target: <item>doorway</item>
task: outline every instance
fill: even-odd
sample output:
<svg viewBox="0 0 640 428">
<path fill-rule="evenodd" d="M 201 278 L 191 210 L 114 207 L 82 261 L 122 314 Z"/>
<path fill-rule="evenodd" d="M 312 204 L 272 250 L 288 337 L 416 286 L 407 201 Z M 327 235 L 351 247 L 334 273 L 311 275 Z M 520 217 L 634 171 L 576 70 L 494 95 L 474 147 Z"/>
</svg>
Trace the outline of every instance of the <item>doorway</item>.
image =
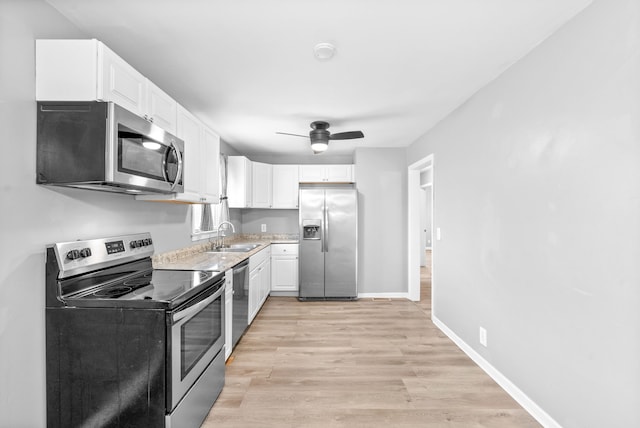
<svg viewBox="0 0 640 428">
<path fill-rule="evenodd" d="M 426 264 L 430 255 L 430 262 L 433 263 L 435 244 L 431 238 L 431 254 L 426 253 L 427 245 L 426 240 L 433 236 L 434 212 L 433 208 L 434 194 L 434 155 L 433 153 L 408 167 L 408 255 L 407 259 L 408 279 L 408 298 L 414 301 L 420 301 L 421 287 L 421 266 Z M 433 279 L 433 266 L 429 270 Z M 431 288 L 433 291 L 433 281 Z"/>
</svg>

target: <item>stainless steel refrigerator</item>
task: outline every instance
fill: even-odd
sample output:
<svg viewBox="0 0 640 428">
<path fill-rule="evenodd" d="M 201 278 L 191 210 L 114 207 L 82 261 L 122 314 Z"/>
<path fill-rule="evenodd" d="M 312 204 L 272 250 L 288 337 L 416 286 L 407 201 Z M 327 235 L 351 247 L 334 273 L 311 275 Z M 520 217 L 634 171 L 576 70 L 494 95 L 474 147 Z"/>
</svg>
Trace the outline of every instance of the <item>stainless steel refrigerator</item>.
<svg viewBox="0 0 640 428">
<path fill-rule="evenodd" d="M 299 260 L 299 300 L 314 299 L 357 299 L 357 191 L 353 188 L 326 187 L 300 188 L 299 209 L 300 235 Z"/>
</svg>

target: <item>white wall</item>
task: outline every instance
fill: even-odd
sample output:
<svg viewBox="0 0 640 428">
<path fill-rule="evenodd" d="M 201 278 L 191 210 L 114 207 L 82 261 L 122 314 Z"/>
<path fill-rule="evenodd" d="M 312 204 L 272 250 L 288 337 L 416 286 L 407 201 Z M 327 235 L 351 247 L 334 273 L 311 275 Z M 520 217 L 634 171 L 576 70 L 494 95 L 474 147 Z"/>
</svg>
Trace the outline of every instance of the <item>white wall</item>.
<svg viewBox="0 0 640 428">
<path fill-rule="evenodd" d="M 435 226 L 442 229 L 442 241 L 438 241 L 434 255 L 434 315 L 516 385 L 564 428 L 640 427 L 640 3 L 636 0 L 598 0 L 409 148 L 408 165 L 434 152 Z M 488 329 L 488 349 L 478 345 L 478 326 Z"/>
<path fill-rule="evenodd" d="M 83 34 L 43 1 L 3 0 L 0 4 L 0 127 L 2 134 L 3 166 L 0 170 L 0 373 L 0 427 L 41 427 L 45 425 L 44 253 L 47 244 L 61 241 L 145 231 L 151 231 L 158 253 L 190 244 L 190 215 L 188 206 L 135 201 L 131 196 L 80 190 L 60 190 L 35 185 L 36 121 L 34 49 L 35 38 L 82 38 Z"/>
<path fill-rule="evenodd" d="M 359 193 L 358 268 L 358 293 L 407 293 L 406 254 L 406 187 L 407 176 L 406 169 L 406 154 L 404 149 L 384 149 L 358 148 L 354 156 L 357 189 Z"/>
</svg>

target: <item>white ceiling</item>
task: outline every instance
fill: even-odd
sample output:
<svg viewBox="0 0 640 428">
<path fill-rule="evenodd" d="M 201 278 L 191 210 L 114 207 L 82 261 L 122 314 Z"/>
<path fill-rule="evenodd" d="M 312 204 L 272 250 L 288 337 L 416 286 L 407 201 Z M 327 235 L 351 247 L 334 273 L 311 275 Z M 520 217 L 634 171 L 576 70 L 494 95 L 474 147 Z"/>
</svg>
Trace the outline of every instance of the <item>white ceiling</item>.
<svg viewBox="0 0 640 428">
<path fill-rule="evenodd" d="M 332 132 L 363 130 L 365 139 L 331 142 L 327 154 L 348 155 L 357 147 L 407 147 L 458 106 L 588 5 L 591 0 L 110 0 L 46 0 L 91 37 L 103 42 L 217 131 L 225 141 L 246 154 L 312 155 L 307 138 L 276 135 L 276 131 L 307 135 L 312 120 L 330 121 Z M 323 62 L 314 58 L 313 47 L 320 42 L 330 42 L 336 46 L 335 58 Z"/>
</svg>

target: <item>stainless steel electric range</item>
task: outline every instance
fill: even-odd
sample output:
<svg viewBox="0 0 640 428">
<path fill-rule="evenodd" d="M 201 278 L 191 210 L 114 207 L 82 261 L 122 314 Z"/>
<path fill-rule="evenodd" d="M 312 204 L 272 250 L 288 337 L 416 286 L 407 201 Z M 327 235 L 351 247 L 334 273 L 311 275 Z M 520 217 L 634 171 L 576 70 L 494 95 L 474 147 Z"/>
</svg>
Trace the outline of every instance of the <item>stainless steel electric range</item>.
<svg viewBox="0 0 640 428">
<path fill-rule="evenodd" d="M 58 243 L 46 248 L 46 337 L 47 427 L 199 427 L 222 389 L 224 382 L 224 274 L 215 272 L 154 270 L 152 266 L 153 242 L 149 233 Z"/>
</svg>

